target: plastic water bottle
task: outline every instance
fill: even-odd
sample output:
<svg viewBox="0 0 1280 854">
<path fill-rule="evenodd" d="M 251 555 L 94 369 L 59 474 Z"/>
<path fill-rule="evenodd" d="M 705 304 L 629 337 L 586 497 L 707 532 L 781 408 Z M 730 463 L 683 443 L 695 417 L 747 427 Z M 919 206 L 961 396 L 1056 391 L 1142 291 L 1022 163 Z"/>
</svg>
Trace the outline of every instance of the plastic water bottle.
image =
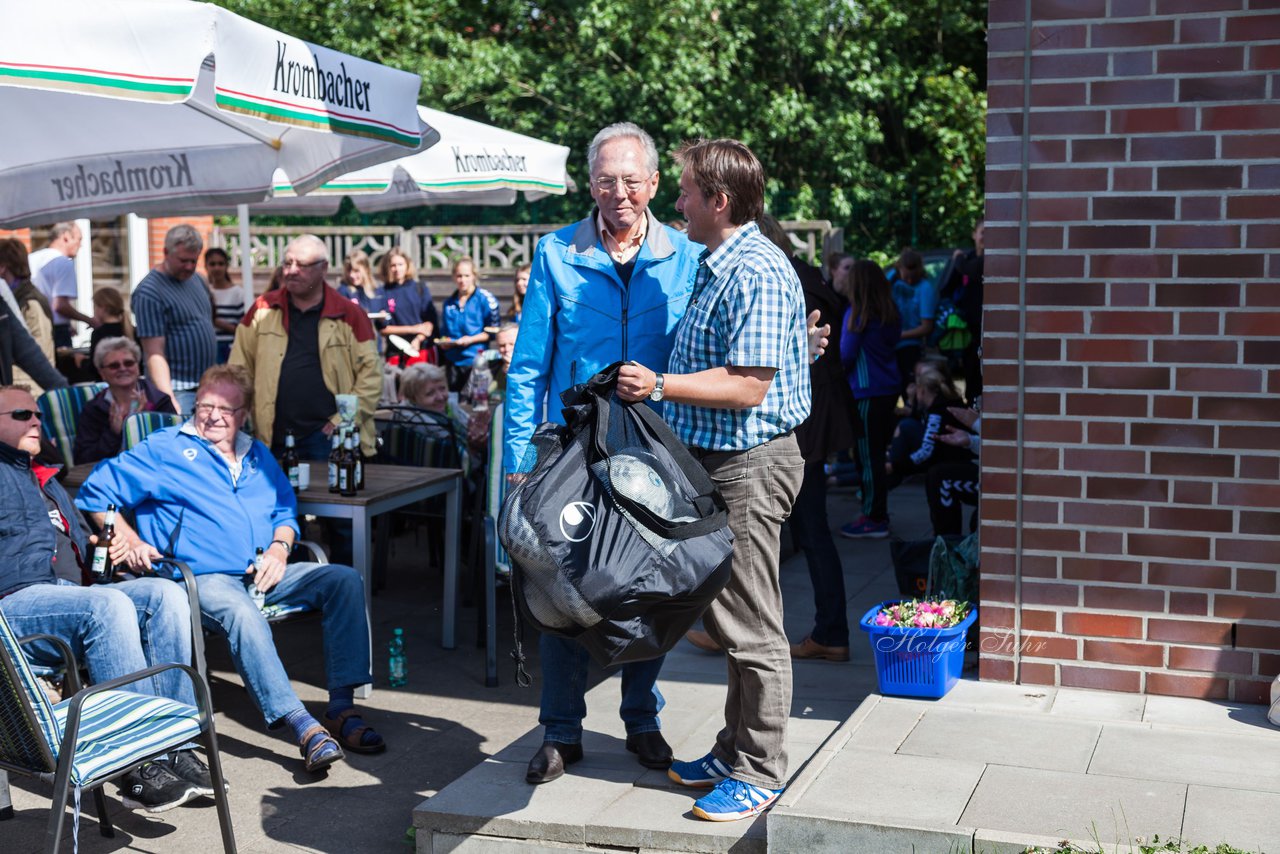
<svg viewBox="0 0 1280 854">
<path fill-rule="evenodd" d="M 389 645 L 389 664 L 390 684 L 394 689 L 407 686 L 407 663 L 404 646 L 403 632 L 402 628 L 395 628 L 393 638 Z"/>
<path fill-rule="evenodd" d="M 489 364 L 488 351 L 483 351 L 475 357 L 469 380 L 468 388 L 473 410 L 478 411 L 485 411 L 489 408 L 488 394 L 492 376 Z"/>
</svg>

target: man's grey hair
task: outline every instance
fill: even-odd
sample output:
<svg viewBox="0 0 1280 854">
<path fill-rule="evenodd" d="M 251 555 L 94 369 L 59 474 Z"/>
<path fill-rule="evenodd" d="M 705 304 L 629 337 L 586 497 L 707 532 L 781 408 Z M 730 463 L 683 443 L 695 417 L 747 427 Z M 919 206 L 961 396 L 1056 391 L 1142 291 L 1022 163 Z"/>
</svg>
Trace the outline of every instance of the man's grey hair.
<svg viewBox="0 0 1280 854">
<path fill-rule="evenodd" d="M 64 221 L 54 224 L 50 230 L 48 242 L 51 245 L 56 242 L 65 235 L 72 234 L 79 230 L 75 222 L 71 221 Z"/>
<path fill-rule="evenodd" d="M 602 129 L 595 135 L 588 149 L 588 171 L 593 172 L 601 148 L 605 142 L 617 138 L 632 138 L 638 141 L 644 149 L 647 169 L 650 175 L 658 170 L 658 154 L 655 143 L 650 135 L 636 124 L 629 122 L 618 122 Z"/>
<path fill-rule="evenodd" d="M 137 362 L 142 363 L 142 354 L 140 348 L 135 342 L 125 337 L 113 337 L 100 340 L 93 354 L 93 365 L 101 373 L 107 357 L 112 353 L 122 350 L 129 352 Z"/>
<path fill-rule="evenodd" d="M 182 248 L 193 250 L 198 253 L 203 249 L 203 239 L 200 233 L 192 226 L 188 224 L 180 224 L 173 227 L 166 233 L 164 241 L 164 249 L 167 254 Z"/>
<path fill-rule="evenodd" d="M 292 239 L 286 247 L 286 253 L 289 248 L 294 246 L 305 247 L 324 260 L 327 268 L 329 261 L 328 245 L 320 238 L 313 234 L 304 234 Z"/>
</svg>

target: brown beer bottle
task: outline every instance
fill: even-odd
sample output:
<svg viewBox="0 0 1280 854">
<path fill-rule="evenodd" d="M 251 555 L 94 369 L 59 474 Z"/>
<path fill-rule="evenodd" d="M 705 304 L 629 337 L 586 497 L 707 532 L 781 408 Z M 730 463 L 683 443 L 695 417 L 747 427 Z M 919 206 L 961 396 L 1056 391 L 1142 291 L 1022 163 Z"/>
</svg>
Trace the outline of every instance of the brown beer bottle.
<svg viewBox="0 0 1280 854">
<path fill-rule="evenodd" d="M 281 467 L 284 471 L 294 492 L 300 492 L 300 459 L 296 449 L 293 429 L 288 429 L 285 435 L 285 448 L 281 460 Z"/>
<path fill-rule="evenodd" d="M 346 497 L 355 496 L 357 491 L 356 484 L 356 466 L 351 436 L 347 435 L 343 442 L 343 450 L 339 470 L 339 494 Z"/>
<path fill-rule="evenodd" d="M 91 572 L 94 582 L 102 583 L 110 581 L 113 568 L 109 553 L 115 537 L 115 518 L 117 509 L 115 504 L 109 504 L 101 534 L 94 548 L 91 567 Z"/>
</svg>

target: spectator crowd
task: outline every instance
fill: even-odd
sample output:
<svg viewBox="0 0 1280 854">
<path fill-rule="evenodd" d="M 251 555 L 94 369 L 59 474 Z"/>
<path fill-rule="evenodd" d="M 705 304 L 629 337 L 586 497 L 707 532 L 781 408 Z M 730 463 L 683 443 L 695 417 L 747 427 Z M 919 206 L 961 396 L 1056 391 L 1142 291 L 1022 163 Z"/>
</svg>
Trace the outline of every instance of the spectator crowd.
<svg viewBox="0 0 1280 854">
<path fill-rule="evenodd" d="M 972 248 L 939 254 L 904 248 L 887 270 L 871 259 L 833 252 L 819 269 L 798 257 L 788 232 L 764 210 L 765 175 L 751 149 L 735 140 L 698 140 L 677 152 L 680 223 L 669 225 L 649 206 L 661 181 L 658 151 L 644 129 L 621 122 L 600 130 L 587 152 L 592 205 L 582 219 L 542 238 L 530 263 L 517 268 L 505 310 L 470 256 L 453 260 L 452 291 L 439 305 L 406 251 L 348 254 L 333 278 L 326 242 L 310 234 L 290 240 L 268 290 L 247 304 L 226 255 L 185 224 L 166 233 L 161 262 L 134 286 L 128 303 L 111 287 L 95 292 L 90 315 L 76 307 L 75 259 L 83 238 L 72 222 L 53 226 L 48 246 L 30 254 L 19 239 L 0 239 L 0 500 L 7 518 L 27 520 L 0 533 L 0 612 L 19 634 L 49 633 L 67 640 L 96 683 L 163 661 L 191 660 L 190 609 L 182 582 L 155 565 L 163 557 L 184 561 L 198 580 L 200 621 L 225 638 L 266 727 L 288 731 L 307 772 L 388 746 L 355 705 L 355 690 L 372 680 L 364 587 L 351 562 L 351 527 L 332 522 L 324 532 L 334 563 L 297 552 L 302 526 L 283 455 L 324 464 L 348 436 L 361 460 L 463 467 L 471 496 L 520 482 L 537 425 L 561 420 L 560 393 L 619 361 L 618 398 L 655 409 L 720 488 L 735 539 L 732 577 L 689 640 L 725 654 L 728 689 L 723 728 L 701 758 L 675 758 L 660 729 L 662 658 L 624 665 L 619 710 L 636 761 L 700 792 L 693 814 L 712 821 L 757 815 L 775 802 L 787 781 L 786 733 L 793 659 L 849 660 L 844 574 L 833 537 L 885 539 L 892 533 L 888 495 L 907 478 L 923 479 L 935 535 L 959 536 L 976 529 L 980 443 L 983 224 L 974 227 Z M 550 783 L 581 758 L 588 653 L 573 639 L 541 637 L 543 742 L 525 769 L 530 784 Z M 288 607 L 321 611 L 329 704 L 318 720 L 301 705 L 272 641 L 267 616 Z M 214 793 L 207 766 L 193 745 L 151 760 L 119 781 L 127 807 L 158 812 Z M 806 557 L 818 612 L 811 632 L 793 641 L 783 632 L 779 573 L 781 528 Z M 79 408 L 71 445 L 55 451 L 41 425 L 82 378 L 99 383 Z M 110 516 L 112 583 L 92 583 L 89 559 Z M 845 487 L 861 494 L 858 518 L 828 519 L 828 491 Z M 157 676 L 136 689 L 192 704 L 190 684 Z M 60 483 L 60 464 L 96 464 L 73 498 Z M 443 455 L 405 458 L 403 435 L 413 435 Z M 77 323 L 93 328 L 86 353 L 73 350 Z M 36 643 L 27 654 L 50 665 L 56 651 Z"/>
</svg>

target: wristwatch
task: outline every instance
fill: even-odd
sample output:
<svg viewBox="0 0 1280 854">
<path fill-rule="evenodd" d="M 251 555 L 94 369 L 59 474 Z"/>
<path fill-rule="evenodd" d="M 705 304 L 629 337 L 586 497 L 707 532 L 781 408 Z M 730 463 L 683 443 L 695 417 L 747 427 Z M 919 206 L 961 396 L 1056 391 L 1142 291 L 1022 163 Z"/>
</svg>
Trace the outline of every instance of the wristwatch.
<svg viewBox="0 0 1280 854">
<path fill-rule="evenodd" d="M 662 373 L 655 373 L 655 384 L 654 388 L 649 394 L 649 400 L 656 402 L 663 400 L 664 376 Z"/>
</svg>

